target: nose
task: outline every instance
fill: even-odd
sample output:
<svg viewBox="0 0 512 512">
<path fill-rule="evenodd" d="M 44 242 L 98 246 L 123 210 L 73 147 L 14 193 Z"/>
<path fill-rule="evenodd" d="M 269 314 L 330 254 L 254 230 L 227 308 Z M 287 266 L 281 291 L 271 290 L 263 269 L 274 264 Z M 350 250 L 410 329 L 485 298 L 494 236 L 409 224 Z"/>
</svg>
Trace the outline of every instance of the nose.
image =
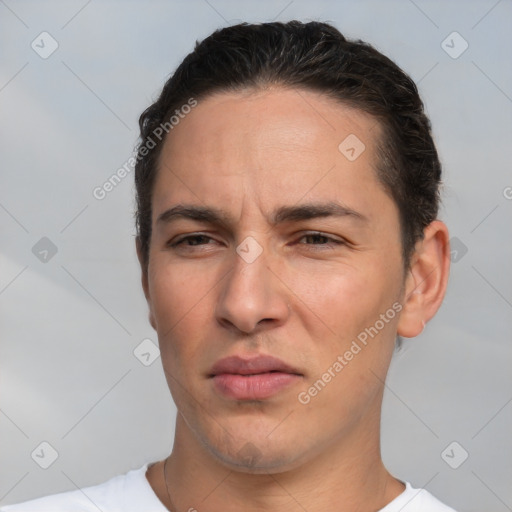
<svg viewBox="0 0 512 512">
<path fill-rule="evenodd" d="M 223 281 L 216 307 L 216 317 L 221 326 L 247 333 L 255 333 L 270 327 L 276 327 L 282 325 L 286 320 L 290 312 L 286 298 L 286 288 L 275 272 L 270 268 L 264 251 L 256 260 L 248 262 L 236 253 L 233 256 L 233 263 L 232 270 L 228 273 Z"/>
</svg>

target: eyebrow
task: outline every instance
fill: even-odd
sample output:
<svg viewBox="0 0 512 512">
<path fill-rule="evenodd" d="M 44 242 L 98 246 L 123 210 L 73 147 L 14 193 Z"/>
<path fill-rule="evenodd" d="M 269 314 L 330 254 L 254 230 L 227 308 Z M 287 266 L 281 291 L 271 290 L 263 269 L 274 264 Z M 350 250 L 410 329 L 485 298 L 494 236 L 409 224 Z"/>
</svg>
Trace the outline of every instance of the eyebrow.
<svg viewBox="0 0 512 512">
<path fill-rule="evenodd" d="M 272 214 L 270 218 L 270 224 L 275 225 L 282 224 L 288 222 L 295 222 L 317 218 L 334 217 L 342 218 L 347 217 L 362 222 L 368 222 L 368 218 L 359 212 L 342 204 L 335 202 L 328 202 L 324 203 L 310 203 L 293 206 L 282 206 L 276 209 Z M 168 209 L 159 215 L 157 219 L 157 225 L 170 223 L 178 219 L 185 219 L 208 223 L 214 225 L 226 226 L 235 223 L 232 218 L 226 211 L 217 208 L 192 205 L 184 205 L 180 204 Z"/>
</svg>

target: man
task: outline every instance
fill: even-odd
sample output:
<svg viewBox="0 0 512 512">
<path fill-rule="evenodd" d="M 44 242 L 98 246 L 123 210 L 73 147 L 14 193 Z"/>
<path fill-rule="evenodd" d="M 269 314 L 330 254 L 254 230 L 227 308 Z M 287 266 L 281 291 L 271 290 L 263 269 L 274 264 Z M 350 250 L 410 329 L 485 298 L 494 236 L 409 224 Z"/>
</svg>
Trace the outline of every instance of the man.
<svg viewBox="0 0 512 512">
<path fill-rule="evenodd" d="M 437 218 L 441 169 L 428 121 L 414 83 L 395 64 L 364 42 L 347 40 L 330 24 L 292 22 L 236 26 L 217 31 L 195 47 L 166 84 L 159 98 L 140 118 L 141 140 L 136 161 L 137 213 L 137 249 L 151 325 L 157 330 L 165 375 L 178 410 L 173 451 L 168 457 L 94 487 L 43 498 L 3 509 L 7 511 L 218 511 L 292 511 L 431 512 L 452 510 L 427 493 L 395 478 L 385 469 L 380 456 L 380 414 L 384 383 L 397 338 L 417 336 L 440 307 L 445 292 L 449 268 L 448 230 Z"/>
</svg>

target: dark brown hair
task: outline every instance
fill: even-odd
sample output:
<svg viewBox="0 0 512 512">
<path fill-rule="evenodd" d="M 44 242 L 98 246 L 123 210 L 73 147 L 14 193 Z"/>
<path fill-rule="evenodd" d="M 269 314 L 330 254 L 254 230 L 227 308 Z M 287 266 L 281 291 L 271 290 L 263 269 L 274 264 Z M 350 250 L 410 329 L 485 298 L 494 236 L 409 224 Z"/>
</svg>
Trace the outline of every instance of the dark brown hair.
<svg viewBox="0 0 512 512">
<path fill-rule="evenodd" d="M 287 23 L 238 24 L 218 30 L 196 45 L 194 51 L 189 54 L 166 83 L 157 101 L 143 112 L 139 121 L 141 137 L 136 156 L 135 177 L 137 200 L 136 223 L 138 242 L 147 268 L 151 235 L 152 193 L 158 166 L 158 160 L 165 137 L 155 137 L 165 122 L 170 129 L 169 120 L 173 113 L 190 103 L 192 97 L 198 102 L 217 91 L 238 91 L 249 88 L 261 89 L 271 85 L 314 90 L 372 115 L 379 121 L 383 134 L 378 143 L 377 176 L 398 207 L 400 216 L 403 260 L 407 268 L 416 242 L 423 237 L 423 229 L 438 216 L 441 166 L 431 132 L 431 127 L 415 84 L 396 64 L 369 44 L 359 40 L 349 40 L 328 23 L 291 21 Z"/>
</svg>

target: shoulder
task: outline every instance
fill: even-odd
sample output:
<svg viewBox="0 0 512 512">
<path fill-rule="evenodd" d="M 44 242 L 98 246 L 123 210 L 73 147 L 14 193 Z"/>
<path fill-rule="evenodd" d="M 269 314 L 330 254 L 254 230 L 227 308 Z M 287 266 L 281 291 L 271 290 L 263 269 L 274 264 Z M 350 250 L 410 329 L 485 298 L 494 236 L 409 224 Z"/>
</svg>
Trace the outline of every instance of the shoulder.
<svg viewBox="0 0 512 512">
<path fill-rule="evenodd" d="M 161 505 L 152 491 L 145 477 L 147 464 L 142 467 L 114 477 L 102 484 L 43 497 L 13 505 L 8 505 L 0 508 L 0 512 L 71 512 L 99 512 L 115 512 L 139 510 L 141 506 L 150 511 L 161 512 Z"/>
<path fill-rule="evenodd" d="M 406 486 L 405 491 L 379 512 L 456 512 L 454 509 L 444 504 L 425 489 L 416 489 L 408 482 L 404 482 Z"/>
<path fill-rule="evenodd" d="M 70 491 L 62 493 L 43 497 L 12 505 L 8 505 L 0 508 L 0 512 L 63 512 L 71 509 L 75 512 L 89 512 L 93 510 L 98 510 L 99 505 L 95 508 L 94 504 L 88 501 L 85 495 L 80 493 L 80 491 Z M 88 490 L 84 488 L 84 493 Z"/>
</svg>

